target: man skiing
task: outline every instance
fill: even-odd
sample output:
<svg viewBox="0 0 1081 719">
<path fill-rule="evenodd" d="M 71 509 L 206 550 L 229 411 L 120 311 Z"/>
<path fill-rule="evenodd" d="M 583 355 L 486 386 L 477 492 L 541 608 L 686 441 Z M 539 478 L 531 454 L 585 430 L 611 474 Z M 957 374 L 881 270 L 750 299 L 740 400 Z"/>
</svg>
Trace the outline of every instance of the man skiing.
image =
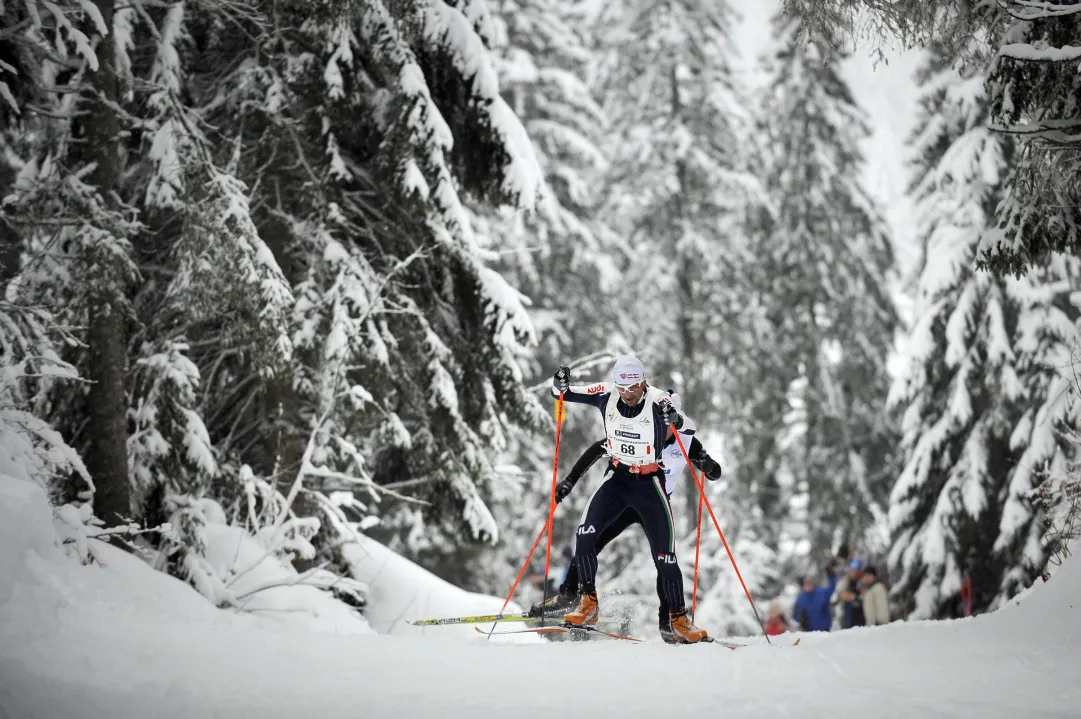
<svg viewBox="0 0 1081 719">
<path fill-rule="evenodd" d="M 692 464 L 713 482 L 722 476 L 722 468 L 706 451 L 695 435 L 695 422 L 684 415 L 684 423 L 678 432 Z M 576 562 L 572 560 L 557 595 L 545 603 L 536 603 L 528 613 L 537 617 L 557 611 L 565 611 L 579 602 L 579 578 Z M 607 439 L 602 439 L 588 447 L 578 459 L 565 479 L 557 486 L 555 499 L 558 504 L 569 495 L 583 475 L 594 465 L 599 458 L 606 455 Z M 662 457 L 665 475 L 665 494 L 670 499 L 686 463 L 679 445 L 676 441 L 674 428 L 669 427 Z M 595 549 L 597 555 L 614 539 L 634 524 L 641 524 L 641 518 L 633 508 L 627 507 L 614 521 L 598 534 Z M 661 573 L 658 569 L 656 587 L 659 600 L 658 625 L 662 639 L 668 643 L 677 643 L 671 631 L 670 612 Z M 668 389 L 669 399 L 677 411 L 682 411 L 680 395 Z M 613 471 L 610 465 L 605 470 L 605 479 Z"/>
<path fill-rule="evenodd" d="M 575 557 L 581 593 L 577 609 L 563 616 L 566 623 L 579 626 L 596 624 L 599 613 L 596 585 L 598 535 L 630 508 L 636 512 L 645 531 L 661 580 L 661 588 L 667 602 L 672 638 L 679 643 L 697 643 L 707 638 L 707 632 L 691 623 L 685 605 L 682 574 L 676 560 L 674 523 L 665 488 L 665 472 L 660 462 L 670 426 L 678 432 L 687 421 L 674 406 L 665 391 L 647 385 L 644 364 L 632 355 L 618 358 L 613 369 L 613 382 L 583 386 L 571 386 L 569 368 L 560 366 L 553 379 L 553 397 L 562 394 L 565 401 L 593 405 L 601 411 L 605 429 L 605 449 L 609 457 L 610 475 L 594 492 L 577 530 Z"/>
</svg>

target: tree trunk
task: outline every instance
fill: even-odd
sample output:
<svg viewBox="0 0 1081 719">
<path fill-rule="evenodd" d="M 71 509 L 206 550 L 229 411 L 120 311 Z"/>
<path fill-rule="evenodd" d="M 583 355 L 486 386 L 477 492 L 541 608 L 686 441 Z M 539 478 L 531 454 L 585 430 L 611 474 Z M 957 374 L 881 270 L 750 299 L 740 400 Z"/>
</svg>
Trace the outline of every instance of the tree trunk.
<svg viewBox="0 0 1081 719">
<path fill-rule="evenodd" d="M 271 474 L 279 491 L 287 495 L 301 468 L 301 463 L 311 429 L 304 426 L 301 401 L 297 394 L 290 374 L 283 374 L 268 379 L 264 386 L 267 431 L 265 449 L 269 465 L 266 471 Z M 289 226 L 278 217 L 270 216 L 257 223 L 259 233 L 292 287 L 297 281 L 289 260 L 289 250 L 293 239 Z M 305 493 L 297 495 L 291 507 L 292 511 L 305 516 L 318 516 L 319 508 Z M 297 556 L 292 564 L 300 573 L 313 568 L 320 560 L 307 560 Z"/>
<path fill-rule="evenodd" d="M 127 441 L 126 350 L 127 338 L 126 315 L 122 288 L 108 276 L 92 279 L 100 289 L 91 295 L 88 311 L 88 334 L 89 356 L 87 374 L 90 381 L 87 465 L 97 488 L 94 500 L 95 514 L 109 526 L 119 524 L 132 515 L 131 492 L 128 474 Z M 97 164 L 87 181 L 97 188 L 105 202 L 111 202 L 119 181 L 118 120 L 112 106 L 118 101 L 118 84 L 114 69 L 113 35 L 109 32 L 97 46 L 98 70 L 88 72 L 90 92 L 83 100 L 87 113 L 84 119 L 87 159 Z M 113 3 L 107 0 L 96 0 L 107 27 L 112 28 Z M 97 34 L 89 20 L 87 30 Z"/>
<path fill-rule="evenodd" d="M 291 375 L 285 374 L 268 379 L 264 387 L 266 419 L 268 428 L 265 447 L 269 462 L 266 472 L 274 474 L 277 486 L 282 493 L 287 493 L 296 477 L 307 439 L 307 433 L 301 429 L 303 420 L 300 414 L 300 402 L 293 387 Z M 291 270 L 288 255 L 289 247 L 292 240 L 290 229 L 282 219 L 271 215 L 264 218 L 258 223 L 258 232 L 292 286 L 296 284 Z"/>
</svg>

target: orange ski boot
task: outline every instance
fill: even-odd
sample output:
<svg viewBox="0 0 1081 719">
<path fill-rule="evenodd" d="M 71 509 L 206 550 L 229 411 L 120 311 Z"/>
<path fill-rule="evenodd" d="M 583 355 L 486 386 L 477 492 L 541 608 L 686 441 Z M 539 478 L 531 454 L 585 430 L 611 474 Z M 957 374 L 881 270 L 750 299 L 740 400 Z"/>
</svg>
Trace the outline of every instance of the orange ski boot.
<svg viewBox="0 0 1081 719">
<path fill-rule="evenodd" d="M 708 636 L 706 631 L 694 625 L 691 621 L 685 609 L 670 615 L 671 626 L 671 630 L 675 640 L 680 643 L 697 643 L 707 639 Z"/>
<path fill-rule="evenodd" d="M 582 594 L 577 609 L 573 612 L 569 613 L 564 616 L 564 622 L 569 624 L 579 626 L 594 625 L 598 622 L 599 611 L 597 594 L 593 592 Z"/>
</svg>

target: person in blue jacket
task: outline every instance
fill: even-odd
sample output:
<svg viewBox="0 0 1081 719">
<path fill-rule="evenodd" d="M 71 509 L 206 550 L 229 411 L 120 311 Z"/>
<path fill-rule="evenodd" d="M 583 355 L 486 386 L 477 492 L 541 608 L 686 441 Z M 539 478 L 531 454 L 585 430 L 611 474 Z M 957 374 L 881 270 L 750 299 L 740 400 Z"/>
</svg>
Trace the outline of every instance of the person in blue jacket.
<svg viewBox="0 0 1081 719">
<path fill-rule="evenodd" d="M 800 630 L 807 631 L 830 631 L 832 624 L 832 613 L 831 598 L 837 583 L 837 576 L 832 568 L 826 568 L 828 580 L 824 586 L 816 587 L 813 577 L 807 576 L 798 578 L 803 590 L 794 603 L 792 615 Z"/>
</svg>

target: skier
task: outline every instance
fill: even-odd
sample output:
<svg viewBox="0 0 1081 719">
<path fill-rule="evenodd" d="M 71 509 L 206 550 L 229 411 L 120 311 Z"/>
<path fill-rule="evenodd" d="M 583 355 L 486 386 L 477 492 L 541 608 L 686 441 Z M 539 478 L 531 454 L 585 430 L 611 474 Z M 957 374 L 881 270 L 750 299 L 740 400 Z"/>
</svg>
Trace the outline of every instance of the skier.
<svg viewBox="0 0 1081 719">
<path fill-rule="evenodd" d="M 707 632 L 691 623 L 685 606 L 682 575 L 675 554 L 674 523 L 664 485 L 664 471 L 660 462 L 669 426 L 679 431 L 686 421 L 664 391 L 647 385 L 644 364 L 632 355 L 618 358 L 613 368 L 613 382 L 584 386 L 571 386 L 569 368 L 561 366 L 553 378 L 553 397 L 562 394 L 565 401 L 594 405 L 601 411 L 605 428 L 606 451 L 610 458 L 611 475 L 595 491 L 578 527 L 575 554 L 581 594 L 577 609 L 564 616 L 564 622 L 574 625 L 591 625 L 597 622 L 599 612 L 596 588 L 597 546 L 599 535 L 629 507 L 636 511 L 647 536 L 667 602 L 672 635 L 678 643 L 694 643 L 707 639 Z"/>
<path fill-rule="evenodd" d="M 544 603 L 539 602 L 531 607 L 529 614 L 536 617 L 556 611 L 564 611 L 579 603 L 579 579 L 576 563 L 572 560 L 557 595 Z M 713 482 L 722 476 L 722 468 L 706 451 L 695 435 L 695 423 L 684 415 L 684 423 L 679 432 L 692 464 Z M 583 475 L 594 465 L 599 458 L 606 455 L 607 439 L 602 439 L 586 448 L 567 476 L 556 488 L 556 502 L 560 503 L 569 495 Z M 675 438 L 675 432 L 670 426 L 662 454 L 665 476 L 665 494 L 670 500 L 678 479 L 686 465 L 681 449 Z M 641 516 L 631 507 L 627 507 L 610 525 L 598 534 L 595 549 L 597 555 L 614 539 L 634 524 L 641 524 Z M 656 587 L 659 600 L 658 625 L 662 639 L 668 643 L 676 643 L 671 630 L 670 613 L 660 571 L 658 569 Z M 680 396 L 669 388 L 668 395 L 677 411 L 682 411 Z M 612 466 L 605 468 L 605 479 L 612 472 Z"/>
</svg>

